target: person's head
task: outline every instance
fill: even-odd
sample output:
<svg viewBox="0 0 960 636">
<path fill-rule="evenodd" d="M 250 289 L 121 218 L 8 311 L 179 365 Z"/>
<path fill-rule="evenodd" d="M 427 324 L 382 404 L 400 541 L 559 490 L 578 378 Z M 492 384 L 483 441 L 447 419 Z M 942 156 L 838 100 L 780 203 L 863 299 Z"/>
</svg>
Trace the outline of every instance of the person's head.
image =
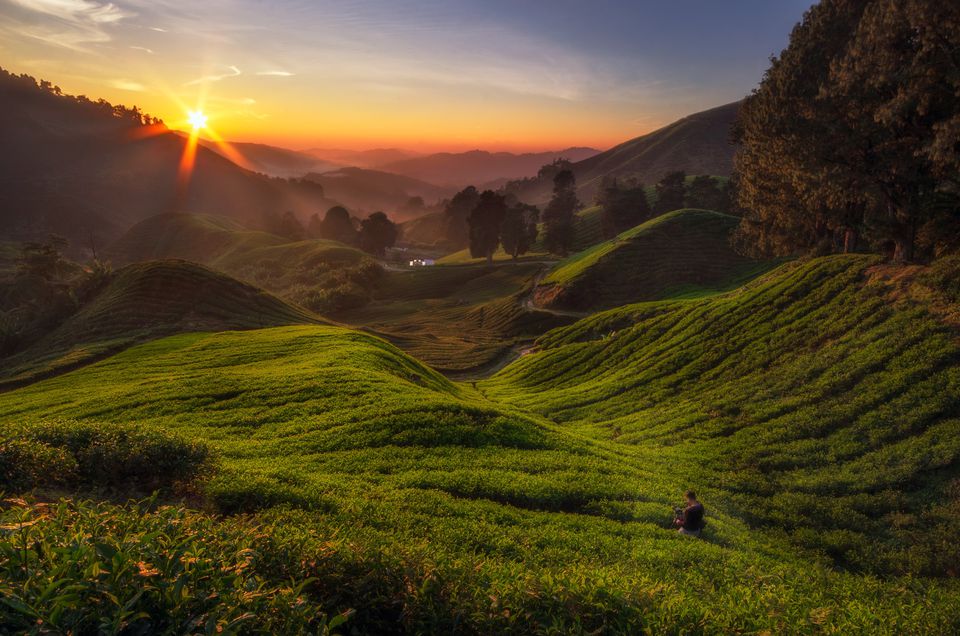
<svg viewBox="0 0 960 636">
<path fill-rule="evenodd" d="M 693 490 L 686 490 L 684 495 L 688 503 L 693 503 L 697 501 L 696 494 Z"/>
</svg>

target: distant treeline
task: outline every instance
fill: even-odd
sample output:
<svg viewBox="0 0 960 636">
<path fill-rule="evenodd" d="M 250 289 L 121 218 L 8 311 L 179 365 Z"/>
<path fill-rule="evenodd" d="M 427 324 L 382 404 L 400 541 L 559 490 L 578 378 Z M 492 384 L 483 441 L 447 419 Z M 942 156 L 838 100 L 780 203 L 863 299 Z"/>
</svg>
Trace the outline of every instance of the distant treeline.
<svg viewBox="0 0 960 636">
<path fill-rule="evenodd" d="M 145 113 L 136 106 L 127 107 L 123 105 L 115 105 L 101 98 L 94 101 L 83 95 L 76 96 L 65 94 L 60 87 L 46 80 L 39 80 L 27 74 L 14 74 L 0 67 L 0 86 L 5 91 L 20 91 L 26 93 L 35 93 L 37 89 L 52 96 L 66 100 L 86 109 L 93 115 L 108 115 L 122 121 L 137 125 L 163 125 L 163 120 Z"/>
<path fill-rule="evenodd" d="M 789 46 L 773 62 L 760 85 L 743 104 L 735 134 L 740 146 L 735 160 L 740 204 L 747 212 L 739 231 L 739 243 L 746 251 L 761 255 L 790 255 L 805 252 L 849 252 L 864 248 L 884 252 L 898 262 L 929 259 L 960 248 L 960 3 L 929 0 L 823 0 L 811 8 L 791 34 Z"/>
</svg>

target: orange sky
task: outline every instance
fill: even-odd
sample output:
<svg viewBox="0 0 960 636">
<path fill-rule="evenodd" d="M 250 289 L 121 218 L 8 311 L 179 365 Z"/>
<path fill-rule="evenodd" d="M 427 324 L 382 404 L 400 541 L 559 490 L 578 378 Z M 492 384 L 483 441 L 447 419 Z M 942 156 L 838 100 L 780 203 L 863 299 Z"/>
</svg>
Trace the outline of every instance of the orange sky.
<svg viewBox="0 0 960 636">
<path fill-rule="evenodd" d="M 609 147 L 692 113 L 741 98 L 759 81 L 770 54 L 777 52 L 810 0 L 744 0 L 734 6 L 705 0 L 685 0 L 686 9 L 651 0 L 597 0 L 587 3 L 492 0 L 270 0 L 0 0 L 0 59 L 7 70 L 53 81 L 67 92 L 140 107 L 175 127 L 185 126 L 186 110 L 202 102 L 211 127 L 227 139 L 275 144 L 297 149 L 399 147 L 415 150 L 557 150 L 572 146 Z"/>
</svg>

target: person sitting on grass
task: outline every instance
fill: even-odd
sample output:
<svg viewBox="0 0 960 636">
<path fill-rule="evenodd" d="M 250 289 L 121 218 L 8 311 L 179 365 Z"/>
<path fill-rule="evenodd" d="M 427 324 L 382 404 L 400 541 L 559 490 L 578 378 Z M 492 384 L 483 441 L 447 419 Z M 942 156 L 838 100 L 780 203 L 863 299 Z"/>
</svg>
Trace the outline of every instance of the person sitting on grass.
<svg viewBox="0 0 960 636">
<path fill-rule="evenodd" d="M 686 506 L 679 510 L 675 520 L 675 525 L 679 526 L 678 533 L 689 536 L 699 537 L 704 525 L 704 506 L 697 500 L 695 492 L 691 490 L 687 490 L 684 494 L 686 501 Z"/>
</svg>

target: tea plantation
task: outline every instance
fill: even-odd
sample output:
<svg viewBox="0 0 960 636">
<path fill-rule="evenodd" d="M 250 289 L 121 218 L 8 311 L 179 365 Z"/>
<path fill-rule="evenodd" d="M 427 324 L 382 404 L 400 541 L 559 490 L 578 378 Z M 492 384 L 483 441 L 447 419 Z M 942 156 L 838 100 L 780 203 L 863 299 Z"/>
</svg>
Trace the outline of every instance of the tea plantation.
<svg viewBox="0 0 960 636">
<path fill-rule="evenodd" d="M 951 633 L 960 629 L 958 565 L 960 346 L 951 323 L 951 272 L 899 277 L 872 258 L 851 255 L 787 264 L 732 292 L 698 299 L 641 303 L 603 312 L 541 336 L 536 350 L 485 381 L 456 383 L 374 335 L 334 326 L 302 325 L 239 331 L 185 333 L 147 342 L 81 369 L 0 394 L 0 467 L 10 493 L 0 513 L 0 631 L 254 632 L 427 633 Z M 670 531 L 670 506 L 688 486 L 699 490 L 708 510 L 708 527 L 700 541 Z M 78 489 L 103 503 L 59 496 Z M 104 457 L 104 470 L 91 473 L 91 457 Z M 156 453 L 194 460 L 159 462 Z M 158 498 L 122 503 L 155 490 Z"/>
</svg>

